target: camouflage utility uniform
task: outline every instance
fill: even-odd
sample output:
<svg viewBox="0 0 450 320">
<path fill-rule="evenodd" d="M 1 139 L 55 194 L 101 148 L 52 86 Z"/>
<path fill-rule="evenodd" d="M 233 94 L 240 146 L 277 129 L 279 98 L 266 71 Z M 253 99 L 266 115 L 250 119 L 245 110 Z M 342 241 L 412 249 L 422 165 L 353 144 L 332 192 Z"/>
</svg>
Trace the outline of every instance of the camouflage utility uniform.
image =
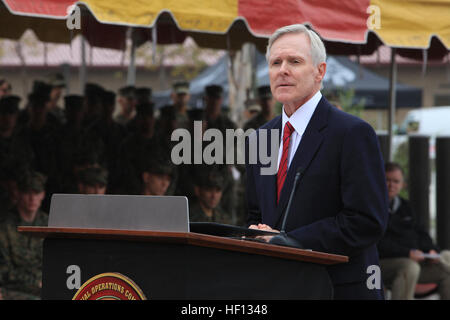
<svg viewBox="0 0 450 320">
<path fill-rule="evenodd" d="M 28 223 L 21 219 L 16 209 L 12 209 L 6 216 L 0 224 L 0 287 L 4 299 L 16 300 L 29 299 L 40 299 L 42 272 L 42 239 L 22 234 L 17 231 L 17 226 L 47 226 L 48 222 L 48 215 L 42 211 L 37 212 L 36 217 L 32 223 Z"/>
<path fill-rule="evenodd" d="M 210 218 L 206 215 L 198 202 L 194 202 L 191 206 L 189 210 L 190 222 L 213 222 L 225 224 L 233 224 L 232 217 L 231 215 L 226 213 L 220 206 L 215 208 L 213 211 L 213 214 Z"/>
</svg>

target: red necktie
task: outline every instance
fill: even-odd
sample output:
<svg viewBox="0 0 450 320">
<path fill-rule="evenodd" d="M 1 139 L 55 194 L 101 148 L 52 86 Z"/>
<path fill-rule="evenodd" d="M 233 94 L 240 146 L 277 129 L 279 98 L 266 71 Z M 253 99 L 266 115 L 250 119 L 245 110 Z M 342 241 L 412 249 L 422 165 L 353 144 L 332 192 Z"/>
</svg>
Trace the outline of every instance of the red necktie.
<svg viewBox="0 0 450 320">
<path fill-rule="evenodd" d="M 288 164 L 288 160 L 290 140 L 291 135 L 294 131 L 295 130 L 292 125 L 288 122 L 287 121 L 284 128 L 283 141 L 283 149 L 279 167 L 277 175 L 277 203 L 279 202 L 280 194 L 287 174 Z"/>
</svg>

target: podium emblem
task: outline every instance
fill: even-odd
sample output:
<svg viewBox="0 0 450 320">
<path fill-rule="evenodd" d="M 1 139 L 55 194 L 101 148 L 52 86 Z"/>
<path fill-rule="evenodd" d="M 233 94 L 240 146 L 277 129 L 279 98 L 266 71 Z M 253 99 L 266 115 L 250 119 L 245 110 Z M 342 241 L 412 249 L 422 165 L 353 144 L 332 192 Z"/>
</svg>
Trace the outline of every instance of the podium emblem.
<svg viewBox="0 0 450 320">
<path fill-rule="evenodd" d="M 136 283 L 129 278 L 119 273 L 103 273 L 93 277 L 88 280 L 81 286 L 72 299 L 73 300 L 147 300 L 141 289 L 136 284 Z"/>
</svg>

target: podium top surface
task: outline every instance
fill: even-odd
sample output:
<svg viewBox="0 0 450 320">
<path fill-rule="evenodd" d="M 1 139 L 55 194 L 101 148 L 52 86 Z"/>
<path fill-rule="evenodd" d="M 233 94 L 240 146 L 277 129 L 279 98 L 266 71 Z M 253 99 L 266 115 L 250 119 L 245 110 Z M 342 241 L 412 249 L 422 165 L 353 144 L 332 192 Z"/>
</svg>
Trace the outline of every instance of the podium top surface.
<svg viewBox="0 0 450 320">
<path fill-rule="evenodd" d="M 184 244 L 246 253 L 270 256 L 272 257 L 326 265 L 331 265 L 348 262 L 348 257 L 346 256 L 280 246 L 263 243 L 237 239 L 233 239 L 222 237 L 191 232 L 171 232 L 149 231 L 103 229 L 85 228 L 87 229 L 73 228 L 43 227 L 30 227 L 20 226 L 17 231 L 30 235 L 45 238 L 87 239 L 110 240 L 134 241 L 153 242 L 161 242 L 177 244 Z"/>
</svg>

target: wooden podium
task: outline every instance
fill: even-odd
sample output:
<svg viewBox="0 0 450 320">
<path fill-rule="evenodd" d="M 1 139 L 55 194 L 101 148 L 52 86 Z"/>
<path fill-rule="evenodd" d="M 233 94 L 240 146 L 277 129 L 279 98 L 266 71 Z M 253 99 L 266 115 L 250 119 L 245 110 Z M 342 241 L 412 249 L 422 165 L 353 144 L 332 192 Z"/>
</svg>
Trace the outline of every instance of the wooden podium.
<svg viewBox="0 0 450 320">
<path fill-rule="evenodd" d="M 262 243 L 189 232 L 166 232 L 122 230 L 90 228 L 19 227 L 20 232 L 44 238 L 43 255 L 43 278 L 42 299 L 72 299 L 81 285 L 101 274 L 117 273 L 131 279 L 147 299 L 333 299 L 333 288 L 326 269 L 328 265 L 349 262 L 347 257 Z M 72 284 L 78 281 L 79 285 L 75 289 Z"/>
</svg>

